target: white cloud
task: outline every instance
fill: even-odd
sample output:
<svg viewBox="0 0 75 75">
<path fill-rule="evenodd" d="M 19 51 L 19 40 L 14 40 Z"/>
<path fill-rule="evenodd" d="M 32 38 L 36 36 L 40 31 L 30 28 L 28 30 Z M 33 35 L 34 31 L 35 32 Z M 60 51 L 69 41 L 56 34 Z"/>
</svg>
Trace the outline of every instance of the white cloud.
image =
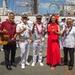
<svg viewBox="0 0 75 75">
<path fill-rule="evenodd" d="M 49 9 L 53 11 L 57 9 L 58 10 L 57 8 L 52 6 L 52 7 Z"/>
<path fill-rule="evenodd" d="M 51 3 L 40 3 L 39 5 L 39 9 L 40 8 L 48 9 L 50 4 Z"/>
<path fill-rule="evenodd" d="M 54 1 L 58 1 L 60 0 L 56 0 Z"/>
<path fill-rule="evenodd" d="M 39 6 L 39 8 L 49 9 L 50 3 L 40 3 Z M 54 6 L 54 9 L 56 5 L 52 4 L 54 5 L 51 5 L 52 9 Z"/>
<path fill-rule="evenodd" d="M 53 7 L 49 9 L 49 12 L 54 12 L 55 10 L 55 8 Z"/>
</svg>

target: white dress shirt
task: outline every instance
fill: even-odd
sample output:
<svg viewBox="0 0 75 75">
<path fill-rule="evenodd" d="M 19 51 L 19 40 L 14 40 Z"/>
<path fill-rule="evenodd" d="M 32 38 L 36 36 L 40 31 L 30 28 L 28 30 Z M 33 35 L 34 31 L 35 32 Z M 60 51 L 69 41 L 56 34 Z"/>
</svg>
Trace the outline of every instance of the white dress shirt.
<svg viewBox="0 0 75 75">
<path fill-rule="evenodd" d="M 28 24 L 29 23 L 24 24 L 23 22 L 19 24 L 18 24 L 16 28 L 16 32 L 18 32 L 24 28 L 26 27 L 26 30 L 19 35 L 19 39 L 29 39 L 30 35 L 31 29 Z"/>
<path fill-rule="evenodd" d="M 63 47 L 72 48 L 74 48 L 75 44 L 75 27 L 73 25 L 71 31 L 69 32 L 70 28 L 72 27 L 68 28 L 67 27 L 67 32 L 65 33 L 68 33 L 68 32 L 70 33 L 66 36 L 66 34 L 65 35 L 63 41 Z"/>
<path fill-rule="evenodd" d="M 36 26 L 35 24 L 34 31 L 34 40 L 35 40 L 39 38 L 43 40 L 44 40 L 44 38 L 45 28 L 43 24 L 43 33 L 41 34 L 39 34 L 37 30 Z M 37 24 L 38 30 L 41 30 L 42 29 L 41 25 Z"/>
</svg>

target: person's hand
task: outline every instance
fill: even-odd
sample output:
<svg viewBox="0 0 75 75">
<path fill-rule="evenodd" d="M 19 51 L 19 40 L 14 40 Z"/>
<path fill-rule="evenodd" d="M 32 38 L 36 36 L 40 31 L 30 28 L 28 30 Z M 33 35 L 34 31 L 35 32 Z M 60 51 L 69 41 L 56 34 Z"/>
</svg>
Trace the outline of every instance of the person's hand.
<svg viewBox="0 0 75 75">
<path fill-rule="evenodd" d="M 23 27 L 23 31 L 27 30 L 25 29 L 27 28 L 23 26 L 22 29 Z"/>
<path fill-rule="evenodd" d="M 5 33 L 9 32 L 5 29 L 3 29 L 3 32 Z"/>
<path fill-rule="evenodd" d="M 14 38 L 11 38 L 11 41 L 14 41 Z"/>
<path fill-rule="evenodd" d="M 66 30 L 65 28 L 63 32 L 66 33 L 67 32 L 67 28 Z"/>
<path fill-rule="evenodd" d="M 55 29 L 51 30 L 55 33 L 57 33 Z"/>
<path fill-rule="evenodd" d="M 30 39 L 30 43 L 32 43 L 34 41 Z"/>
<path fill-rule="evenodd" d="M 23 30 L 26 30 L 28 28 L 24 27 Z"/>
<path fill-rule="evenodd" d="M 38 23 L 34 22 L 33 25 L 34 26 Z"/>
</svg>

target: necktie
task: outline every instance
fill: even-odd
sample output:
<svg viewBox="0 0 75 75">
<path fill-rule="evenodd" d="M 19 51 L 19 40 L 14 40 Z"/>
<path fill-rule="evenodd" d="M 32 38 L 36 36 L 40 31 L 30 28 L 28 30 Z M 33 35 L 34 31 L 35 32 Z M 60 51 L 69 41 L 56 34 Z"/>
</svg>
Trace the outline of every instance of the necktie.
<svg viewBox="0 0 75 75">
<path fill-rule="evenodd" d="M 12 36 L 13 25 L 12 23 L 10 30 L 10 38 L 11 40 Z"/>
</svg>

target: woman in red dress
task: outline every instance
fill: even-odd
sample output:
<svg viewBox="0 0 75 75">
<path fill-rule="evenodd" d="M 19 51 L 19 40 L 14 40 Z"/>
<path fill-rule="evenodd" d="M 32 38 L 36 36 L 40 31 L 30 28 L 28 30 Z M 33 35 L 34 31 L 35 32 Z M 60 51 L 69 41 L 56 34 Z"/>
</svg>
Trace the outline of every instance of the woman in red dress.
<svg viewBox="0 0 75 75">
<path fill-rule="evenodd" d="M 60 52 L 59 39 L 60 32 L 60 28 L 58 24 L 55 16 L 53 16 L 55 15 L 51 16 L 48 26 L 48 36 L 47 49 L 47 58 L 46 63 L 49 65 L 51 65 L 51 69 L 54 69 L 54 65 L 55 66 L 61 63 Z"/>
</svg>

